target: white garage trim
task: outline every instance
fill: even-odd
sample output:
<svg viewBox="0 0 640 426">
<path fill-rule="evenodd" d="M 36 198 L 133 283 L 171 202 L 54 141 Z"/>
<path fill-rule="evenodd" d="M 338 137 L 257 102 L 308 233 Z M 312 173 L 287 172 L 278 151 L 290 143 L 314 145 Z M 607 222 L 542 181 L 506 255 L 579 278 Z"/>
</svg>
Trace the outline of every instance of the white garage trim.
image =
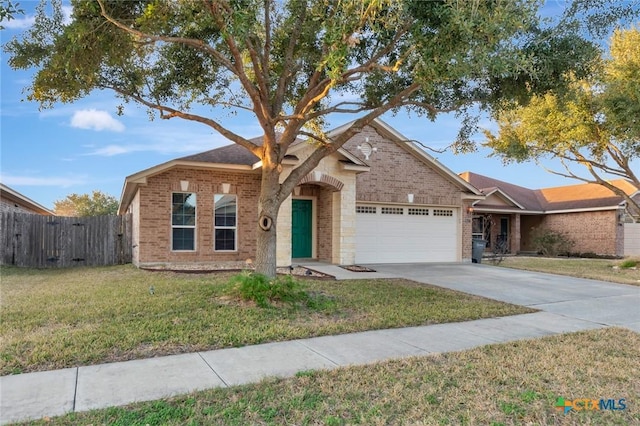
<svg viewBox="0 0 640 426">
<path fill-rule="evenodd" d="M 356 203 L 356 263 L 402 263 L 425 262 L 454 262 L 459 260 L 460 227 L 458 222 L 459 208 L 454 207 L 392 204 Z"/>
</svg>

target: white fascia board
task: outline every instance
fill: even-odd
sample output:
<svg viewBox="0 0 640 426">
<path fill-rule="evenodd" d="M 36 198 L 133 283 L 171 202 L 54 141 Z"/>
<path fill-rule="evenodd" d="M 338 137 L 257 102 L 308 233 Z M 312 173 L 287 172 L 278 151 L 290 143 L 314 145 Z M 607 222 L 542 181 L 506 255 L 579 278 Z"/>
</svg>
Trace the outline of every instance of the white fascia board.
<svg viewBox="0 0 640 426">
<path fill-rule="evenodd" d="M 502 196 L 509 202 L 521 209 L 524 210 L 524 207 L 499 188 L 497 188 L 492 191 L 486 194 L 488 198 L 489 196 L 497 193 Z"/>
<path fill-rule="evenodd" d="M 478 202 L 486 199 L 486 196 L 481 194 L 481 195 L 472 194 L 468 194 L 462 193 L 461 195 L 461 199 L 464 200 L 477 200 L 472 204 L 476 204 Z"/>
<path fill-rule="evenodd" d="M 30 208 L 34 210 L 39 210 L 43 213 L 50 215 L 55 216 L 55 213 L 47 208 L 24 195 L 5 185 L 0 182 L 0 191 L 8 194 L 19 202 L 26 204 Z"/>
<path fill-rule="evenodd" d="M 508 209 L 499 209 L 491 208 L 477 207 L 472 205 L 473 211 L 480 213 L 489 213 L 502 214 L 500 213 L 509 214 L 534 214 L 541 215 L 546 214 L 549 212 L 542 211 L 530 210 Z"/>
<path fill-rule="evenodd" d="M 576 209 L 554 210 L 550 210 L 544 212 L 547 214 L 552 214 L 573 213 L 592 212 L 599 211 L 603 211 L 618 210 L 622 208 L 618 205 L 613 206 L 609 206 L 594 208 L 580 208 Z"/>
</svg>

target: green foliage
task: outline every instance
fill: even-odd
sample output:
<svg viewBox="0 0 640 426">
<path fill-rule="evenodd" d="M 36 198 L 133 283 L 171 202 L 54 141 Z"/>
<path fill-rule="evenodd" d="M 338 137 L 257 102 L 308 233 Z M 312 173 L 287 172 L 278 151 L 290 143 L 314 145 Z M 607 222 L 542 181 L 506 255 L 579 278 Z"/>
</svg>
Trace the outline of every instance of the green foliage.
<svg viewBox="0 0 640 426">
<path fill-rule="evenodd" d="M 558 158 L 563 166 L 551 172 L 563 176 L 600 184 L 626 199 L 630 214 L 636 216 L 640 209 L 640 204 L 626 194 L 624 190 L 610 182 L 611 177 L 627 179 L 640 188 L 640 181 L 632 166 L 634 160 L 640 159 L 640 99 L 640 31 L 635 28 L 616 30 L 611 39 L 609 56 L 604 55 L 594 63 L 592 75 L 588 76 L 573 73 L 567 76 L 569 83 L 563 90 L 550 90 L 544 94 L 534 95 L 528 103 L 519 105 L 510 111 L 501 111 L 495 115 L 499 128 L 497 135 L 485 130 L 487 140 L 486 145 L 506 162 L 536 160 L 547 158 Z M 582 167 L 587 173 L 576 173 L 574 166 Z"/>
<path fill-rule="evenodd" d="M 0 0 L 0 22 L 5 21 L 9 21 L 15 19 L 15 15 L 20 14 L 24 14 L 24 10 L 20 8 L 20 4 L 11 0 Z M 4 29 L 4 26 L 0 25 L 0 30 Z"/>
<path fill-rule="evenodd" d="M 640 261 L 639 261 L 635 259 L 626 259 L 619 264 L 620 268 L 633 268 L 637 266 L 640 262 Z"/>
<path fill-rule="evenodd" d="M 566 234 L 559 232 L 550 230 L 543 227 L 539 227 L 532 230 L 532 241 L 535 249 L 545 256 L 556 256 L 560 254 L 568 254 L 574 243 Z"/>
<path fill-rule="evenodd" d="M 85 96 L 93 89 L 109 88 L 125 99 L 138 102 L 163 115 L 187 111 L 197 104 L 251 109 L 262 124 L 291 126 L 293 139 L 305 124 L 312 125 L 327 114 L 375 111 L 376 116 L 390 109 L 404 107 L 433 118 L 439 111 L 457 110 L 473 104 L 490 109 L 500 106 L 505 98 L 521 98 L 531 91 L 543 91 L 562 83 L 566 70 L 585 75 L 596 52 L 595 45 L 581 37 L 572 16 L 556 27 L 543 27 L 537 14 L 540 1 L 532 0 L 458 2 L 454 1 L 391 0 L 267 1 L 183 1 L 143 0 L 86 2 L 72 1 L 74 13 L 70 23 L 63 23 L 60 0 L 52 1 L 54 15 L 46 15 L 44 6 L 38 9 L 35 26 L 22 37 L 6 44 L 10 65 L 17 69 L 36 67 L 37 71 L 28 96 L 48 108 L 58 101 L 69 102 Z M 363 97 L 347 104 L 332 103 L 330 94 L 349 93 Z M 199 121 L 221 131 L 220 125 L 198 116 L 171 115 Z"/>
<path fill-rule="evenodd" d="M 322 309 L 328 307 L 331 303 L 330 299 L 325 296 L 319 295 L 312 295 L 305 291 L 301 284 L 290 275 L 281 276 L 271 279 L 261 274 L 249 272 L 244 272 L 231 279 L 234 291 L 243 299 L 253 301 L 259 306 L 263 308 L 273 307 L 272 303 L 282 303 L 292 307 L 302 305 L 312 309 Z"/>
<path fill-rule="evenodd" d="M 571 73 L 580 76 L 588 74 L 597 51 L 596 44 L 582 36 L 577 22 L 583 10 L 565 16 L 562 22 L 551 24 L 539 19 L 540 0 L 483 1 L 365 0 L 181 0 L 72 0 L 73 16 L 68 23 L 63 18 L 61 0 L 51 0 L 53 13 L 48 14 L 43 2 L 36 12 L 34 25 L 24 34 L 3 46 L 13 69 L 36 69 L 26 96 L 46 108 L 85 97 L 94 90 L 110 90 L 123 100 L 118 112 L 130 101 L 148 108 L 151 117 L 178 118 L 198 122 L 251 151 L 262 160 L 261 213 L 276 221 L 279 207 L 305 175 L 378 116 L 403 109 L 430 120 L 443 112 L 457 111 L 462 125 L 453 150 L 461 152 L 475 149 L 472 139 L 481 112 L 497 112 L 535 94 L 565 86 Z M 221 108 L 252 112 L 264 134 L 260 145 L 231 131 L 235 124 Z M 316 151 L 297 165 L 286 178 L 279 179 L 287 149 L 300 136 L 317 140 Z M 255 263 L 259 271 L 275 277 L 275 238 L 263 238 Z M 351 128 L 329 139 L 323 128 L 329 115 L 360 114 Z M 590 0 L 589 5 L 608 5 L 616 0 Z"/>
<path fill-rule="evenodd" d="M 104 193 L 98 190 L 94 190 L 91 194 L 83 194 L 79 195 L 74 193 L 69 195 L 63 199 L 54 202 L 54 212 L 59 216 L 81 217 L 107 215 L 113 215 L 117 213 L 119 202 L 115 197 Z"/>
</svg>

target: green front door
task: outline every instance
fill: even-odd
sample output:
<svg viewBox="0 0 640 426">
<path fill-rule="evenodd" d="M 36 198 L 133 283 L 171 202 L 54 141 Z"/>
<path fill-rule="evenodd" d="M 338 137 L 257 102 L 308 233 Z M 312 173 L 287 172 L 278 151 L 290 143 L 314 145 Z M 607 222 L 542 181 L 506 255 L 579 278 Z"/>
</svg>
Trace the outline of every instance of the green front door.
<svg viewBox="0 0 640 426">
<path fill-rule="evenodd" d="M 292 258 L 310 258 L 312 255 L 312 200 L 304 200 L 294 199 L 292 202 Z"/>
</svg>

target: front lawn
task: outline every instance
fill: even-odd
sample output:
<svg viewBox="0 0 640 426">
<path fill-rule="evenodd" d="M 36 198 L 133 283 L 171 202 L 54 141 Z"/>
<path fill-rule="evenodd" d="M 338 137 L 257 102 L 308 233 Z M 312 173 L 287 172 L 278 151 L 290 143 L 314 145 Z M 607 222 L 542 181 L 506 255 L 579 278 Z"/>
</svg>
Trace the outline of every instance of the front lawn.
<svg viewBox="0 0 640 426">
<path fill-rule="evenodd" d="M 633 285 L 640 285 L 640 260 L 637 267 L 624 267 L 626 260 L 613 260 L 578 258 L 558 258 L 515 256 L 513 257 L 505 257 L 499 266 L 518 269 L 572 276 Z M 632 263 L 628 258 L 626 262 Z"/>
<path fill-rule="evenodd" d="M 613 328 L 486 346 L 462 352 L 389 361 L 376 364 L 325 371 L 302 372 L 290 379 L 269 379 L 257 384 L 200 392 L 169 399 L 64 416 L 28 424 L 53 425 L 215 425 L 280 424 L 369 425 L 583 425 L 640 425 L 640 359 L 636 350 L 640 345 L 640 334 L 625 329 Z M 560 398 L 576 403 L 578 410 L 564 411 L 556 407 Z M 598 407 L 601 399 L 606 401 L 605 409 L 592 410 L 594 403 L 575 402 L 582 399 L 595 400 Z"/>
<path fill-rule="evenodd" d="M 330 301 L 313 310 L 303 307 L 262 308 L 230 297 L 229 274 L 186 274 L 144 271 L 128 265 L 115 267 L 36 270 L 5 267 L 1 268 L 0 374 L 4 375 L 180 353 L 367 330 L 461 321 L 533 312 L 529 309 L 404 280 L 355 280 L 351 281 L 303 280 L 303 286 L 310 294 L 318 294 Z"/>
</svg>

